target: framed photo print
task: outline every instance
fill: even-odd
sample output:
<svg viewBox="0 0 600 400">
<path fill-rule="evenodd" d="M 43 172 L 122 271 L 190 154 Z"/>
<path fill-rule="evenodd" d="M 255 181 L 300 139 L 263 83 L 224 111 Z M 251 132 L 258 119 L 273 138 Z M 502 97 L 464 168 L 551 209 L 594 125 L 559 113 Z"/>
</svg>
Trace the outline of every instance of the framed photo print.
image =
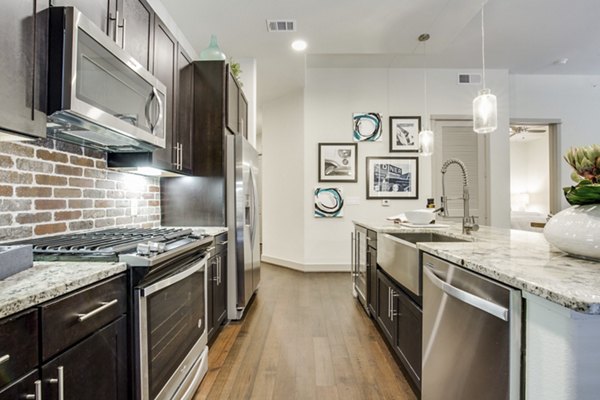
<svg viewBox="0 0 600 400">
<path fill-rule="evenodd" d="M 418 199 L 418 157 L 366 157 L 367 189 L 367 199 Z"/>
<path fill-rule="evenodd" d="M 357 182 L 357 143 L 319 143 L 319 182 Z"/>
<path fill-rule="evenodd" d="M 421 129 L 421 116 L 413 117 L 389 116 L 390 143 L 389 150 L 391 152 L 418 152 L 419 148 L 419 136 L 418 134 Z"/>
<path fill-rule="evenodd" d="M 362 113 L 353 113 L 353 140 L 356 142 L 373 142 L 382 140 L 382 115 L 374 112 L 366 112 Z"/>
<path fill-rule="evenodd" d="M 344 202 L 341 188 L 332 188 L 334 187 L 321 188 L 317 187 L 314 191 L 314 217 L 319 218 L 337 218 L 343 216 L 343 208 Z"/>
</svg>

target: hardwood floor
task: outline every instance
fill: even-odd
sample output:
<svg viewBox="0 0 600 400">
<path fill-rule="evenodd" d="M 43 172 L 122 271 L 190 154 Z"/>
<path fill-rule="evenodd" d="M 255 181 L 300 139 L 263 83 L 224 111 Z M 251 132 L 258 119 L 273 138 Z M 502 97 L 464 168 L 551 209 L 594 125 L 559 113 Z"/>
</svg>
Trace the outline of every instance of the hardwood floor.
<svg viewBox="0 0 600 400">
<path fill-rule="evenodd" d="M 209 351 L 209 370 L 193 400 L 208 399 L 383 399 L 412 400 L 416 398 L 376 329 L 351 293 L 349 273 L 303 273 L 262 263 L 261 285 L 246 317 L 241 322 L 232 322 L 225 326 Z"/>
</svg>

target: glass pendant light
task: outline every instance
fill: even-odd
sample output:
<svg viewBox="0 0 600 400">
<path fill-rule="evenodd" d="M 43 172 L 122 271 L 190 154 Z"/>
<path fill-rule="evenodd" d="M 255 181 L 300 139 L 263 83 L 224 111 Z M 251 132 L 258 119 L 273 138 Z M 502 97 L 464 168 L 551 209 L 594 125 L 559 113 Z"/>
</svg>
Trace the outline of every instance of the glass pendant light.
<svg viewBox="0 0 600 400">
<path fill-rule="evenodd" d="M 433 131 L 429 129 L 428 101 L 427 100 L 427 76 L 426 65 L 424 60 L 424 89 L 425 109 L 425 114 L 423 123 L 424 129 L 419 132 L 419 154 L 422 156 L 430 156 L 433 154 L 434 136 Z M 419 35 L 418 40 L 423 43 L 424 47 L 424 59 L 425 61 L 426 51 L 426 46 L 425 42 L 430 39 L 430 35 L 426 33 Z"/>
<path fill-rule="evenodd" d="M 473 128 L 476 133 L 484 134 L 492 132 L 497 129 L 497 103 L 496 96 L 492 94 L 490 89 L 486 88 L 485 73 L 485 42 L 484 19 L 484 3 L 481 10 L 481 26 L 482 48 L 482 82 L 483 86 L 478 95 L 473 101 Z"/>
</svg>

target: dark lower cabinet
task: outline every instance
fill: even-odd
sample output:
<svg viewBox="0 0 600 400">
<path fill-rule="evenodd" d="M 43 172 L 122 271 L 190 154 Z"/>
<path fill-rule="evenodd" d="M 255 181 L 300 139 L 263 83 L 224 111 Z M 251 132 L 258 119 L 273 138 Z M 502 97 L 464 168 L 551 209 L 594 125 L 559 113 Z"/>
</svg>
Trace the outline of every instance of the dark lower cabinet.
<svg viewBox="0 0 600 400">
<path fill-rule="evenodd" d="M 216 336 L 227 317 L 227 234 L 222 234 L 215 237 L 215 248 L 216 254 L 208 260 L 208 272 L 207 276 L 208 280 L 207 296 L 208 300 L 208 339 L 210 343 Z"/>
<path fill-rule="evenodd" d="M 49 400 L 59 399 L 70 400 L 107 400 L 111 399 L 120 400 L 127 400 L 127 332 L 126 317 L 123 316 L 116 320 L 49 362 L 42 366 L 42 375 L 44 399 Z M 62 385 L 64 392 L 62 398 L 59 392 Z"/>
<path fill-rule="evenodd" d="M 412 380 L 420 388 L 421 374 L 422 346 L 422 310 L 405 294 L 401 290 L 395 298 L 395 303 L 396 335 L 394 343 L 394 348 L 399 356 Z"/>
<path fill-rule="evenodd" d="M 367 305 L 371 316 L 375 317 L 377 314 L 377 300 L 378 296 L 377 291 L 377 250 L 375 246 L 374 248 L 369 240 L 367 248 Z M 366 233 L 369 234 L 370 230 Z"/>
<path fill-rule="evenodd" d="M 394 343 L 395 331 L 394 321 L 392 316 L 393 308 L 392 295 L 393 297 L 393 285 L 388 277 L 380 271 L 377 271 L 377 289 L 378 303 L 376 316 L 376 320 L 389 343 Z"/>
<path fill-rule="evenodd" d="M 36 395 L 36 383 L 39 379 L 39 373 L 37 369 L 29 373 L 29 374 L 5 388 L 0 391 L 0 400 L 6 400 L 37 399 L 37 397 L 31 397 Z M 38 382 L 38 385 L 41 385 L 41 382 Z"/>
<path fill-rule="evenodd" d="M 422 337 L 422 310 L 396 283 L 380 270 L 377 270 L 377 291 L 378 295 L 377 316 L 376 320 L 385 338 L 404 368 L 410 382 L 416 390 L 420 392 L 421 381 Z"/>
</svg>

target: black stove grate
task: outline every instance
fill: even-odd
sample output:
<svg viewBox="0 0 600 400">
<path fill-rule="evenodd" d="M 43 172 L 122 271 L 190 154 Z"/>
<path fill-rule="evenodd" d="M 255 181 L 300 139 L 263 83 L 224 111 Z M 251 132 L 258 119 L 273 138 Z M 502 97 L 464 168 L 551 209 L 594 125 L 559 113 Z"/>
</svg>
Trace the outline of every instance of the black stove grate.
<svg viewBox="0 0 600 400">
<path fill-rule="evenodd" d="M 135 250 L 138 244 L 150 241 L 167 242 L 189 235 L 193 232 L 189 229 L 169 228 L 113 228 L 104 230 L 86 233 L 68 234 L 28 240 L 19 243 L 32 244 L 35 260 L 65 260 L 75 257 L 79 259 L 105 259 L 116 260 L 119 254 Z"/>
</svg>

